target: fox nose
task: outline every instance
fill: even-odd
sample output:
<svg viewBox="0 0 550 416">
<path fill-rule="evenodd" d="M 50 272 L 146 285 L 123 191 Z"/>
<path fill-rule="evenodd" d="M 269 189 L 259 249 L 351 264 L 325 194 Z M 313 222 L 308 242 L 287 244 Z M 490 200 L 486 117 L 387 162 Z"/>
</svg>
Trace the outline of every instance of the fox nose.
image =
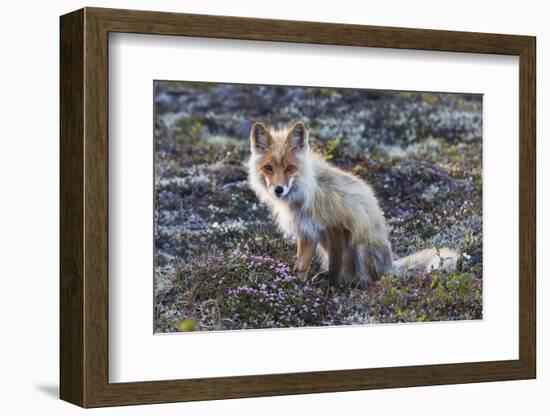
<svg viewBox="0 0 550 416">
<path fill-rule="evenodd" d="M 280 196 L 283 192 L 284 190 L 282 186 L 276 186 L 274 190 L 277 195 Z"/>
</svg>

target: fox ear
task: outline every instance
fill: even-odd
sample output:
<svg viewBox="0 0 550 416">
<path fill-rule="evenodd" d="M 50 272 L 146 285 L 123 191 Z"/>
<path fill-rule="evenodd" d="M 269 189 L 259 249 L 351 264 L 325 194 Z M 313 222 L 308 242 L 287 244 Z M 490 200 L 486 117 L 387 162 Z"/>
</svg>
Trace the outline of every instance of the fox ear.
<svg viewBox="0 0 550 416">
<path fill-rule="evenodd" d="M 266 127 L 260 122 L 255 122 L 251 128 L 250 137 L 251 149 L 252 153 L 262 153 L 266 151 L 270 147 L 272 143 L 272 139 L 270 134 Z"/>
<path fill-rule="evenodd" d="M 299 151 L 305 150 L 309 147 L 308 140 L 308 131 L 305 126 L 302 122 L 297 122 L 290 129 L 286 140 L 292 150 Z"/>
</svg>

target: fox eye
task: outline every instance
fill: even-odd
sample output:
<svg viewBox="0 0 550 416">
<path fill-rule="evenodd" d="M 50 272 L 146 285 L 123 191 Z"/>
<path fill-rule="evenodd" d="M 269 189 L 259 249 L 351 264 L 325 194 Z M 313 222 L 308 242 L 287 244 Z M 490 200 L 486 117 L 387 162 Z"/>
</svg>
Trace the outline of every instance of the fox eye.
<svg viewBox="0 0 550 416">
<path fill-rule="evenodd" d="M 273 169 L 271 165 L 266 165 L 264 166 L 263 167 L 264 171 L 268 173 L 271 173 Z"/>
<path fill-rule="evenodd" d="M 292 173 L 296 171 L 296 167 L 292 165 L 290 165 L 286 168 L 286 172 L 288 173 Z"/>
</svg>

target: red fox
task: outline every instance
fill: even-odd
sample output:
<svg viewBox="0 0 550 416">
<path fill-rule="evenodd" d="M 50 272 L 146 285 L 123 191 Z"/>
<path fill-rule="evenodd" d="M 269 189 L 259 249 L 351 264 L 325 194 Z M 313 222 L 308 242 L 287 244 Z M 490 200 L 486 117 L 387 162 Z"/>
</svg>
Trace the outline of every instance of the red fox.
<svg viewBox="0 0 550 416">
<path fill-rule="evenodd" d="M 249 185 L 261 201 L 267 205 L 276 219 L 282 232 L 297 239 L 297 258 L 293 271 L 306 280 L 315 251 L 319 253 L 326 271 L 322 273 L 331 286 L 339 287 L 342 282 L 366 288 L 385 274 L 392 273 L 402 276 L 408 269 L 428 270 L 441 267 L 449 270 L 455 268 L 458 256 L 457 252 L 448 248 L 423 250 L 394 262 L 385 218 L 371 186 L 361 179 L 330 164 L 320 155 L 310 149 L 308 131 L 302 122 L 295 123 L 291 128 L 269 129 L 257 121 L 252 127 L 250 134 L 251 156 L 248 162 L 248 175 Z"/>
</svg>

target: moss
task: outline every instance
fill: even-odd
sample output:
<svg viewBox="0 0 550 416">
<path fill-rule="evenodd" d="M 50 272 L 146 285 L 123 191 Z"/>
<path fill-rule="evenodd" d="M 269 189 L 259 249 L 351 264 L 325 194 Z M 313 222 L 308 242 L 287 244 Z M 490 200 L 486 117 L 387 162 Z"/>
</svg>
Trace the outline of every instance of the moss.
<svg viewBox="0 0 550 416">
<path fill-rule="evenodd" d="M 338 138 L 335 139 L 327 143 L 324 150 L 325 159 L 330 161 L 341 156 L 341 140 Z"/>
</svg>

